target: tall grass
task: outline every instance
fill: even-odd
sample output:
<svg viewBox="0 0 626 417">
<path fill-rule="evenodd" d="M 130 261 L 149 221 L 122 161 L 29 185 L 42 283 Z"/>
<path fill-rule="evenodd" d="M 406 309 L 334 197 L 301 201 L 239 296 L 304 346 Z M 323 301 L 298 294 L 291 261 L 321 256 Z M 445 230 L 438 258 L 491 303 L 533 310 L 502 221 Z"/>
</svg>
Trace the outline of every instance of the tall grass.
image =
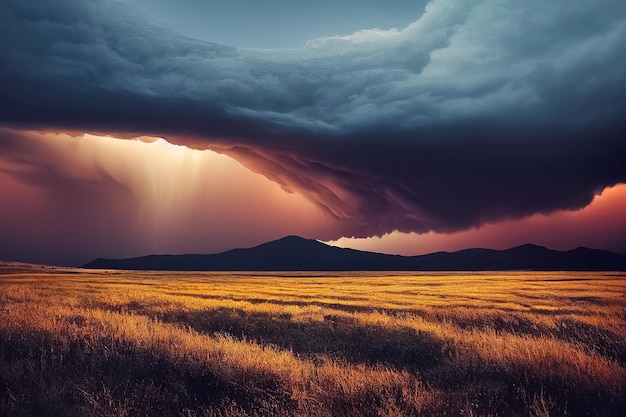
<svg viewBox="0 0 626 417">
<path fill-rule="evenodd" d="M 618 274 L 561 273 L 381 274 L 335 274 L 157 273 L 28 268 L 5 265 L 0 276 L 0 415 L 162 416 L 422 416 L 551 416 L 622 415 L 626 407 L 626 276 Z"/>
</svg>

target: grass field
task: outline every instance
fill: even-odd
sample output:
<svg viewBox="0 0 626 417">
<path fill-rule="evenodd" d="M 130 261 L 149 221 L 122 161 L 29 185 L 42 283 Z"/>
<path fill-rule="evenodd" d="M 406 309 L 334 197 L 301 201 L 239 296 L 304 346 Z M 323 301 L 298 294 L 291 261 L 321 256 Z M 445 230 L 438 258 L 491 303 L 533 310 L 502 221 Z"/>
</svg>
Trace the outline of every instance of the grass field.
<svg viewBox="0 0 626 417">
<path fill-rule="evenodd" d="M 90 271 L 5 264 L 0 268 L 0 416 L 405 416 L 622 416 L 626 407 L 626 275 L 605 273 L 349 273 L 189 273 Z"/>
</svg>

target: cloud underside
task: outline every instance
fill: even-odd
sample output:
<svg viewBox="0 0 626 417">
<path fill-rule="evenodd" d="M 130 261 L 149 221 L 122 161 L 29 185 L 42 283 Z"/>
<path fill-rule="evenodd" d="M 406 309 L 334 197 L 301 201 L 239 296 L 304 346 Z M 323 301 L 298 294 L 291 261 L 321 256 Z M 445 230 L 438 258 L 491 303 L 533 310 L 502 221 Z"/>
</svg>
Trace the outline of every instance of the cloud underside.
<svg viewBox="0 0 626 417">
<path fill-rule="evenodd" d="M 241 50 L 186 38 L 166 28 L 147 22 L 118 3 L 62 0 L 31 2 L 8 0 L 0 4 L 0 94 L 7 105 L 0 112 L 0 124 L 19 128 L 162 136 L 171 142 L 224 153 L 281 185 L 286 190 L 300 193 L 343 224 L 338 235 L 371 236 L 396 230 L 408 232 L 451 232 L 502 220 L 586 206 L 603 188 L 626 181 L 626 123 L 622 120 L 626 111 L 626 5 L 621 1 L 592 2 L 432 1 L 422 16 L 408 27 L 386 31 L 366 30 L 349 35 L 313 40 L 300 50 Z"/>
</svg>

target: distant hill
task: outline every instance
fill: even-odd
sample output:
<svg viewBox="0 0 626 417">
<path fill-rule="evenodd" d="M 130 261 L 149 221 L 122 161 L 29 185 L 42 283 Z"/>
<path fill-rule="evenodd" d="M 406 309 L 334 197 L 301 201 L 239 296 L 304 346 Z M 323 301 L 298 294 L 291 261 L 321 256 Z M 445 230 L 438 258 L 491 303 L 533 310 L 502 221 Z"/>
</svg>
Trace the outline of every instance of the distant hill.
<svg viewBox="0 0 626 417">
<path fill-rule="evenodd" d="M 79 273 L 78 268 L 49 265 L 28 263 L 9 261 L 0 261 L 0 275 L 11 274 L 34 273 L 40 273 L 44 274 L 53 273 L 60 274 Z"/>
<path fill-rule="evenodd" d="M 505 250 L 477 249 L 468 249 L 455 252 L 440 252 L 417 256 L 391 255 L 330 246 L 320 242 L 295 236 L 289 236 L 246 249 L 235 249 L 216 254 L 156 255 L 123 259 L 106 259 L 100 258 L 86 264 L 83 268 L 104 269 L 199 271 L 304 271 L 308 270 L 335 271 L 365 270 L 392 271 L 407 270 L 426 271 L 445 270 L 449 271 L 472 270 L 575 270 L 579 271 L 610 270 L 626 271 L 626 255 L 601 250 L 582 248 L 561 252 L 534 245 L 528 244 Z"/>
</svg>

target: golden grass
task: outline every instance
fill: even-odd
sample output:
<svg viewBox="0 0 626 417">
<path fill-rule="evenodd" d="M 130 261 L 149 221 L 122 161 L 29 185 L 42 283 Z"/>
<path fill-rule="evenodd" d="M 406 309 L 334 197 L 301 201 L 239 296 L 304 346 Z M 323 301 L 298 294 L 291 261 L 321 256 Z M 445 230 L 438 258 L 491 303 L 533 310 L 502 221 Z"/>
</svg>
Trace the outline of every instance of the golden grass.
<svg viewBox="0 0 626 417">
<path fill-rule="evenodd" d="M 626 275 L 598 273 L 340 273 L 289 273 L 285 274 L 129 272 L 31 268 L 5 265 L 0 276 L 0 415 L 195 415 L 376 416 L 427 415 L 492 416 L 623 415 L 626 390 Z"/>
</svg>

